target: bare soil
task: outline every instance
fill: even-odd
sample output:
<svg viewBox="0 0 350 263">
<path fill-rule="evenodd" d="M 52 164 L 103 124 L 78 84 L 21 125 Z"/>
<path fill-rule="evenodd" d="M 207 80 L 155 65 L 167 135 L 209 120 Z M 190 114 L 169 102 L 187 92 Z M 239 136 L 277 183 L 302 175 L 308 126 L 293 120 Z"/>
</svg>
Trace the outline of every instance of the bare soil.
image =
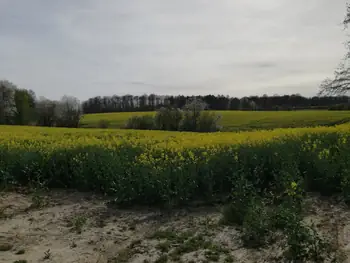
<svg viewBox="0 0 350 263">
<path fill-rule="evenodd" d="M 160 262 L 271 262 L 282 252 L 278 245 L 258 250 L 252 250 L 244 248 L 241 243 L 238 228 L 219 225 L 220 215 L 220 207 L 201 207 L 181 209 L 170 211 L 141 208 L 135 208 L 128 210 L 119 209 L 108 204 L 108 199 L 96 195 L 62 191 L 53 191 L 48 194 L 38 195 L 7 192 L 1 193 L 0 200 L 0 262 L 34 262 L 81 263 Z M 329 200 L 321 200 L 318 196 L 309 199 L 309 213 L 306 220 L 313 221 L 343 252 L 345 256 L 345 262 L 350 262 L 350 210 L 345 206 L 336 204 Z"/>
</svg>

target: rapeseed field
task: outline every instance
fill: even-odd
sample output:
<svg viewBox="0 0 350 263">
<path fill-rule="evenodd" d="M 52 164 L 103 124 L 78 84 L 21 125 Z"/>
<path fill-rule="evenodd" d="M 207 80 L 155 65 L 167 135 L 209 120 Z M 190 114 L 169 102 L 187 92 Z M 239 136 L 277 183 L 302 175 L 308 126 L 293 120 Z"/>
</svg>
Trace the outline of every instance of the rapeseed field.
<svg viewBox="0 0 350 263">
<path fill-rule="evenodd" d="M 262 131 L 231 133 L 222 132 L 207 134 L 154 131 L 145 131 L 102 129 L 77 129 L 6 126 L 0 126 L 0 177 L 2 186 L 40 185 L 51 188 L 72 188 L 84 191 L 95 191 L 113 195 L 119 203 L 177 205 L 199 199 L 206 202 L 229 197 L 236 180 L 242 176 L 253 183 L 256 188 L 262 190 L 268 187 L 302 181 L 307 190 L 328 193 L 343 193 L 345 197 L 350 190 L 350 124 L 344 124 L 332 127 L 324 127 L 289 129 L 276 129 L 272 131 Z"/>
</svg>

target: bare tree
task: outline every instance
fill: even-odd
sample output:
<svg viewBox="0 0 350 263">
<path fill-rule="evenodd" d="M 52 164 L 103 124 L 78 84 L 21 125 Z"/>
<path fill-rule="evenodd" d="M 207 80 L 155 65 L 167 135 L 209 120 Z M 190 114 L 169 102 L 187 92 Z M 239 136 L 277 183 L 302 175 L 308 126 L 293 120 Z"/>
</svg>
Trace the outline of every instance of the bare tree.
<svg viewBox="0 0 350 263">
<path fill-rule="evenodd" d="M 334 78 L 328 78 L 321 83 L 319 95 L 341 95 L 346 93 L 350 91 L 350 70 L 349 66 L 350 50 L 350 41 L 346 42 L 347 53 L 343 59 L 338 68 L 334 73 Z M 347 4 L 347 10 L 346 15 L 343 21 L 344 27 L 346 29 L 350 23 L 350 4 Z"/>
<path fill-rule="evenodd" d="M 56 112 L 57 102 L 52 101 L 47 99 L 43 97 L 40 97 L 36 104 L 37 125 L 42 126 L 48 126 L 50 127 L 55 126 L 57 117 L 56 116 Z"/>
<path fill-rule="evenodd" d="M 6 80 L 0 80 L 0 124 L 12 124 L 13 120 L 14 117 L 16 113 L 15 94 L 16 86 L 10 82 Z"/>
<path fill-rule="evenodd" d="M 63 96 L 59 102 L 56 108 L 57 124 L 57 126 L 66 127 L 72 127 L 76 128 L 80 125 L 79 124 L 82 114 L 81 105 L 78 99 L 74 97 L 67 96 Z"/>
</svg>

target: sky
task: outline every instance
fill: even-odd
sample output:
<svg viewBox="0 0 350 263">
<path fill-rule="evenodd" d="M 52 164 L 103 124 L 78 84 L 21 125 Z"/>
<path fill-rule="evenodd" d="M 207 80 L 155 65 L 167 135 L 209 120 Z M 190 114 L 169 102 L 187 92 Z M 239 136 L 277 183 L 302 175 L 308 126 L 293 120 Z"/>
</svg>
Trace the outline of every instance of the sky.
<svg viewBox="0 0 350 263">
<path fill-rule="evenodd" d="M 19 87 L 34 90 L 38 96 L 57 99 L 66 94 L 83 100 L 95 96 L 154 93 L 162 95 L 193 95 L 220 94 L 240 97 L 252 95 L 294 94 L 299 93 L 305 96 L 315 95 L 322 80 L 332 75 L 346 51 L 344 45 L 348 35 L 341 23 L 346 11 L 346 0 L 158 0 L 0 0 L 0 79 L 7 79 Z"/>
</svg>

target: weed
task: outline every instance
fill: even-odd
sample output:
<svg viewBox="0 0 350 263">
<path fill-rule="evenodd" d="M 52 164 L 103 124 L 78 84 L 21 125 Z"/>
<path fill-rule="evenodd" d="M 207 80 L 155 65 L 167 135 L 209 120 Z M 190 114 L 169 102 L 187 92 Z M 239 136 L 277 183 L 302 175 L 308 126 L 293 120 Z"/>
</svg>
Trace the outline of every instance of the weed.
<svg viewBox="0 0 350 263">
<path fill-rule="evenodd" d="M 26 260 L 17 260 L 12 263 L 28 263 L 28 261 Z"/>
<path fill-rule="evenodd" d="M 202 235 L 199 235 L 192 237 L 187 240 L 184 242 L 179 244 L 179 246 L 174 250 L 173 254 L 178 254 L 180 255 L 192 252 L 202 248 L 205 249 L 205 248 L 209 248 L 212 244 L 211 242 L 205 240 L 205 239 Z"/>
<path fill-rule="evenodd" d="M 149 236 L 147 237 L 150 239 L 159 239 L 157 240 L 165 239 L 174 242 L 178 241 L 177 240 L 186 238 L 184 233 L 179 234 L 175 232 L 176 231 L 171 229 L 167 229 L 165 230 L 158 230 Z"/>
<path fill-rule="evenodd" d="M 87 217 L 84 215 L 78 215 L 74 217 L 70 220 L 68 226 L 72 227 L 72 230 L 79 234 L 81 234 L 83 228 L 87 221 Z"/>
<path fill-rule="evenodd" d="M 270 215 L 267 210 L 266 206 L 261 202 L 255 202 L 250 204 L 250 206 L 244 218 L 242 239 L 245 246 L 251 248 L 256 248 L 260 247 L 264 245 L 271 239 L 271 235 L 274 229 L 274 227 L 271 223 Z"/>
<path fill-rule="evenodd" d="M 77 246 L 78 245 L 74 242 L 76 241 L 72 241 L 72 243 L 70 245 L 71 248 L 76 248 Z"/>
<path fill-rule="evenodd" d="M 314 226 L 309 227 L 305 225 L 298 221 L 294 226 L 288 229 L 287 230 L 288 237 L 287 242 L 287 250 L 285 253 L 286 258 L 291 260 L 305 262 L 303 261 L 323 262 L 330 257 L 331 251 L 330 244 L 319 236 Z"/>
<path fill-rule="evenodd" d="M 234 189 L 233 200 L 231 204 L 224 209 L 223 214 L 224 223 L 237 224 L 242 225 L 242 234 L 241 236 L 244 246 L 251 248 L 258 248 L 267 244 L 273 241 L 274 234 L 279 230 L 282 232 L 286 239 L 286 245 L 283 247 L 285 251 L 284 255 L 286 259 L 304 262 L 309 260 L 317 262 L 322 262 L 326 259 L 330 258 L 332 253 L 329 242 L 318 235 L 314 227 L 308 227 L 302 223 L 302 205 L 303 192 L 300 188 L 301 183 L 292 182 L 288 183 L 290 179 L 287 173 L 283 179 L 286 180 L 285 185 L 286 190 L 281 194 L 279 189 L 275 192 L 271 192 L 264 198 L 253 189 L 246 180 L 239 180 Z M 284 181 L 279 187 L 283 186 Z"/>
<path fill-rule="evenodd" d="M 43 259 L 46 260 L 50 259 L 52 256 L 52 254 L 49 248 L 48 250 L 44 252 L 44 256 Z"/>
<path fill-rule="evenodd" d="M 242 225 L 246 214 L 249 207 L 254 200 L 256 195 L 256 191 L 253 186 L 251 182 L 241 176 L 236 179 L 236 183 L 232 191 L 232 202 L 223 208 L 221 223 L 229 225 L 235 224 Z"/>
<path fill-rule="evenodd" d="M 271 214 L 271 222 L 275 227 L 276 229 L 285 230 L 287 226 L 288 227 L 292 227 L 295 222 L 298 222 L 302 220 L 302 217 L 300 213 L 300 210 L 295 208 L 293 205 L 288 202 L 283 202 L 278 205 L 278 206 L 274 207 L 274 208 Z"/>
<path fill-rule="evenodd" d="M 170 256 L 173 261 L 180 261 L 181 255 L 199 250 L 200 249 L 204 249 L 208 250 L 208 257 L 213 259 L 221 253 L 227 253 L 229 251 L 214 244 L 208 240 L 206 240 L 204 236 L 200 234 L 196 234 L 190 231 L 180 232 L 182 233 L 177 233 L 173 230 L 167 229 L 168 230 L 158 231 L 154 232 L 149 238 L 155 239 L 162 240 L 166 239 L 166 241 L 158 244 L 156 248 L 164 253 L 170 251 L 171 247 L 175 247 Z"/>
<path fill-rule="evenodd" d="M 33 194 L 31 199 L 32 203 L 30 206 L 31 209 L 40 209 L 46 206 L 47 206 L 48 203 L 46 199 L 42 196 L 38 190 L 35 190 Z"/>
</svg>

